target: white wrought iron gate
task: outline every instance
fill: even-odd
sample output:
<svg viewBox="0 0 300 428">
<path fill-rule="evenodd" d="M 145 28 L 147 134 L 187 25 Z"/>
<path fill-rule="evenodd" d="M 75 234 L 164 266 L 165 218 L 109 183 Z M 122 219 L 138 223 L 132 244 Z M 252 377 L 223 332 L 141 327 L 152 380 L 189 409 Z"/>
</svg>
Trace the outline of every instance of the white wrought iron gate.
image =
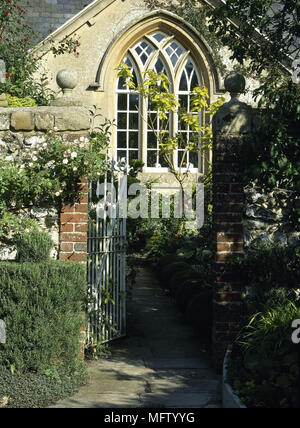
<svg viewBox="0 0 300 428">
<path fill-rule="evenodd" d="M 90 211 L 88 238 L 88 289 L 89 299 L 88 322 L 88 341 L 94 343 L 104 343 L 125 336 L 126 332 L 126 217 L 127 173 L 126 168 L 112 161 L 110 177 L 106 174 L 105 179 L 90 184 L 89 199 L 89 213 Z"/>
</svg>

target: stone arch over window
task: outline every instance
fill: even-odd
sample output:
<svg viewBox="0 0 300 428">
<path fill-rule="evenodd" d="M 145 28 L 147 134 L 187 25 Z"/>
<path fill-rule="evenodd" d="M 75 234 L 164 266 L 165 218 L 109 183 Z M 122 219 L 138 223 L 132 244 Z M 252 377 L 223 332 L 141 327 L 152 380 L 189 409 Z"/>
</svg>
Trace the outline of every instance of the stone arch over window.
<svg viewBox="0 0 300 428">
<path fill-rule="evenodd" d="M 148 69 L 166 73 L 170 81 L 172 90 L 188 110 L 190 105 L 190 92 L 195 86 L 202 85 L 206 86 L 213 102 L 215 96 L 220 93 L 218 77 L 213 64 L 209 49 L 199 35 L 189 26 L 178 20 L 172 15 L 155 13 L 128 29 L 116 40 L 110 46 L 100 64 L 96 79 L 98 87 L 108 96 L 110 108 L 114 108 L 113 118 L 116 119 L 116 128 L 113 136 L 112 147 L 112 153 L 114 157 L 125 158 L 129 161 L 137 158 L 144 162 L 146 171 L 150 170 L 160 172 L 167 172 L 166 166 L 160 156 L 156 140 L 153 133 L 144 118 L 155 113 L 148 109 L 146 101 L 141 99 L 120 82 L 117 77 L 117 67 L 123 62 L 127 62 L 136 76 L 137 81 L 141 81 L 144 72 Z M 190 129 L 182 129 L 175 114 L 170 119 L 170 134 L 181 133 L 183 142 L 192 136 Z M 205 161 L 203 156 L 191 153 L 187 159 L 190 169 L 194 169 L 194 172 L 203 172 L 205 168 Z M 183 149 L 179 147 L 175 155 L 175 165 L 179 166 Z M 156 121 L 156 126 L 160 125 Z M 202 117 L 203 121 L 207 118 Z"/>
</svg>

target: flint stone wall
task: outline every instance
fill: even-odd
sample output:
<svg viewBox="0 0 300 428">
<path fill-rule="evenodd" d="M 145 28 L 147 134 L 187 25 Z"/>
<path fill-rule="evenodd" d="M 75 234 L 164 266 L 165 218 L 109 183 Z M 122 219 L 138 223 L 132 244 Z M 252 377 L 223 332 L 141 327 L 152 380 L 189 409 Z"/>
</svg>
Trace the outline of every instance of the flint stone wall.
<svg viewBox="0 0 300 428">
<path fill-rule="evenodd" d="M 253 185 L 250 185 L 245 188 L 245 202 L 243 219 L 244 233 L 244 240 L 245 250 L 248 250 L 263 242 L 277 242 L 284 245 L 293 246 L 297 245 L 300 241 L 300 233 L 293 230 L 290 225 L 288 219 L 290 212 L 290 199 L 296 199 L 296 203 L 300 204 L 300 197 L 283 189 L 276 189 L 270 193 L 266 193 L 264 190 Z"/>
<path fill-rule="evenodd" d="M 34 150 L 37 145 L 45 141 L 45 135 L 50 131 L 54 131 L 66 141 L 73 142 L 83 136 L 87 136 L 90 129 L 90 111 L 83 107 L 29 107 L 25 108 L 0 108 L 0 157 L 9 160 L 19 160 L 23 152 L 27 150 Z M 55 207 L 33 207 L 25 212 L 31 218 L 36 220 L 40 230 L 48 232 L 53 241 L 54 245 L 50 256 L 55 259 L 60 258 L 63 253 L 63 249 L 66 245 L 76 252 L 77 248 L 71 240 L 79 237 L 75 236 L 69 237 L 62 236 L 62 227 L 74 230 L 80 228 L 74 224 L 61 225 L 61 215 Z M 14 260 L 16 256 L 16 251 L 14 247 L 0 242 L 0 260 Z M 80 249 L 80 258 L 84 259 L 86 251 L 86 246 L 83 242 Z M 83 231 L 80 236 L 81 242 L 86 241 Z M 84 209 L 87 210 L 87 199 L 84 203 Z M 78 258 L 78 253 L 76 256 L 71 252 L 72 257 Z M 79 211 L 80 204 L 77 204 L 76 210 Z"/>
</svg>

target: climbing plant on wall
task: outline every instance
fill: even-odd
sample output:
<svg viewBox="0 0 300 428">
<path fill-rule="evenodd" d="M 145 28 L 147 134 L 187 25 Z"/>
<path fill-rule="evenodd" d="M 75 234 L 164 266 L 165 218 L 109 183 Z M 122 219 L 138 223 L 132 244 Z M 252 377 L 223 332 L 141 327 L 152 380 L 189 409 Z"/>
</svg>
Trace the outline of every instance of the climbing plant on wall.
<svg viewBox="0 0 300 428">
<path fill-rule="evenodd" d="M 28 25 L 26 18 L 26 10 L 19 6 L 18 2 L 14 0 L 1 0 L 0 5 L 0 59 L 4 60 L 6 64 L 6 70 L 5 83 L 0 83 L 0 92 L 4 92 L 21 98 L 28 97 L 34 98 L 39 105 L 47 105 L 53 97 L 52 92 L 47 88 L 48 84 L 48 78 L 45 73 L 41 73 L 39 80 L 33 79 L 33 75 L 40 66 L 40 62 L 32 50 L 35 44 L 36 37 L 33 28 Z M 51 48 L 54 55 L 58 55 L 68 53 L 74 53 L 77 57 L 79 41 L 70 37 L 58 44 L 52 43 Z"/>
</svg>

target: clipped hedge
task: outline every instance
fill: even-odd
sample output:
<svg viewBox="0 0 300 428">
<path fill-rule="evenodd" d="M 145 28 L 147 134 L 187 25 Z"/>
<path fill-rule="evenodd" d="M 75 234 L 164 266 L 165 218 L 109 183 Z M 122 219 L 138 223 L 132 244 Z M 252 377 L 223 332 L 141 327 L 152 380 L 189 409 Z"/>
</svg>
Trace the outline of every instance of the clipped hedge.
<svg viewBox="0 0 300 428">
<path fill-rule="evenodd" d="M 0 366 L 4 366 L 19 372 L 33 371 L 42 372 L 55 364 L 64 367 L 71 371 L 76 369 L 79 360 L 81 329 L 83 321 L 82 315 L 86 284 L 84 266 L 73 262 L 57 261 L 50 261 L 46 263 L 24 263 L 0 262 L 0 318 L 6 322 L 7 337 L 6 344 L 0 345 Z"/>
</svg>

